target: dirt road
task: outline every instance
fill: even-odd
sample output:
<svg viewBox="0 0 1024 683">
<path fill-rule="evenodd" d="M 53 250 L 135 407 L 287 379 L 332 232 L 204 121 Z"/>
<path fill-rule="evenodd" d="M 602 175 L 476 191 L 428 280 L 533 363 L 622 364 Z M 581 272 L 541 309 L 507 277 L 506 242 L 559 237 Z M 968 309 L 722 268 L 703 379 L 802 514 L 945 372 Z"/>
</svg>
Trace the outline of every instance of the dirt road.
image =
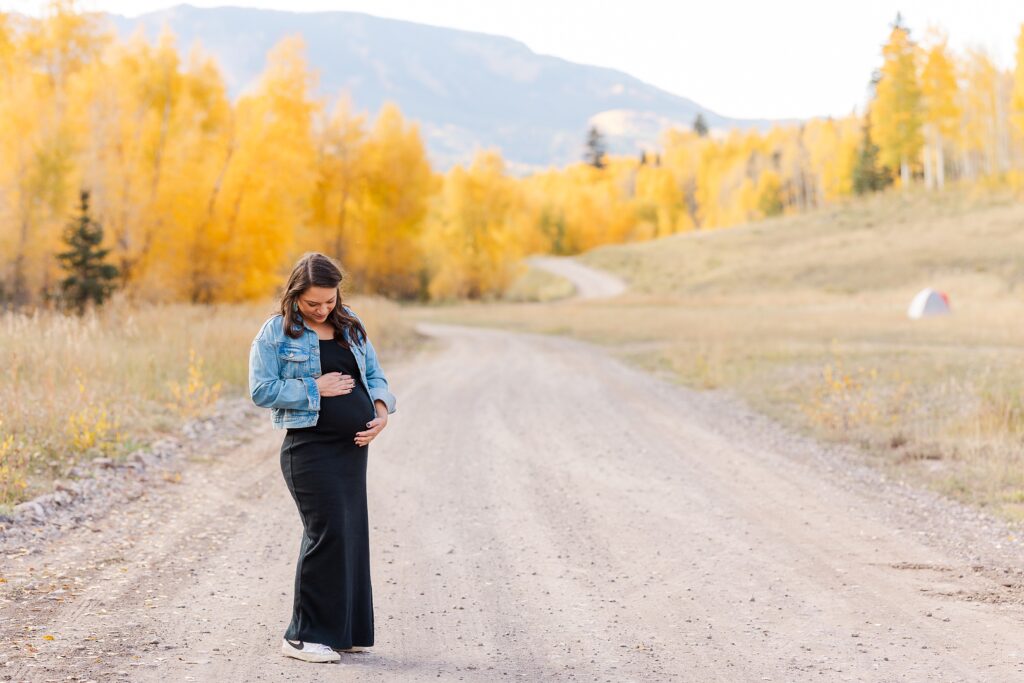
<svg viewBox="0 0 1024 683">
<path fill-rule="evenodd" d="M 72 532 L 33 555 L 8 554 L 4 561 L 2 680 L 193 681 L 1024 681 L 1024 614 L 1020 544 L 987 517 L 881 479 L 847 457 L 791 435 L 719 396 L 689 392 L 624 366 L 594 347 L 566 339 L 424 323 L 440 349 L 386 367 L 399 403 L 387 429 L 371 446 L 369 477 L 376 639 L 372 653 L 346 655 L 340 664 L 313 665 L 282 657 L 277 651 L 288 617 L 301 525 L 278 468 L 281 434 L 260 411 L 246 443 L 187 466 L 180 483 L 156 486 L 115 514 Z M 65 586 L 55 598 L 38 590 L 46 584 Z"/>
<path fill-rule="evenodd" d="M 566 279 L 573 283 L 576 291 L 574 298 L 583 299 L 592 299 L 613 297 L 626 291 L 628 285 L 614 274 L 589 267 L 570 257 L 544 256 L 534 256 L 525 260 L 536 267 Z"/>
</svg>

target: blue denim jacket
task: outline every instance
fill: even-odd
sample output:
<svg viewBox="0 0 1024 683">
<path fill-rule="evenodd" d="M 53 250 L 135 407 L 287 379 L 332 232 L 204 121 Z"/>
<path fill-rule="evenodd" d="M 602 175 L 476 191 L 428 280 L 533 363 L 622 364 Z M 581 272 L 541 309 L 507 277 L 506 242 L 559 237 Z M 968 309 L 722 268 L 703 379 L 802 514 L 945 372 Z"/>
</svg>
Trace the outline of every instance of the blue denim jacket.
<svg viewBox="0 0 1024 683">
<path fill-rule="evenodd" d="M 305 325 L 302 337 L 296 339 L 284 334 L 282 314 L 275 314 L 264 323 L 251 344 L 249 363 L 249 387 L 253 402 L 258 406 L 270 408 L 273 428 L 298 428 L 316 425 L 318 419 L 321 399 L 315 379 L 321 375 L 320 352 L 317 332 Z M 345 337 L 349 342 L 360 371 L 360 377 L 372 401 L 383 400 L 389 414 L 395 412 L 396 398 L 389 390 L 388 382 L 378 361 L 374 347 L 367 337 L 363 344 L 354 343 L 346 330 Z M 359 319 L 349 307 L 343 304 L 345 311 Z"/>
</svg>

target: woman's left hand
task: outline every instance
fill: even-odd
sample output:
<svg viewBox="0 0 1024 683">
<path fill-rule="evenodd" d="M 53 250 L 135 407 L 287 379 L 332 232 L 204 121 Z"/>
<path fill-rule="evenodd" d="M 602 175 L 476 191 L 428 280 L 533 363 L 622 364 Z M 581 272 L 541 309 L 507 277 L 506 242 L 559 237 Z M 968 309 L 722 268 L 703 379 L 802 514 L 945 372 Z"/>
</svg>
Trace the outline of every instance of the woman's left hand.
<svg viewBox="0 0 1024 683">
<path fill-rule="evenodd" d="M 365 446 L 371 441 L 383 430 L 387 423 L 386 415 L 377 417 L 367 423 L 368 429 L 364 431 L 357 432 L 354 440 L 357 445 L 361 446 Z"/>
</svg>

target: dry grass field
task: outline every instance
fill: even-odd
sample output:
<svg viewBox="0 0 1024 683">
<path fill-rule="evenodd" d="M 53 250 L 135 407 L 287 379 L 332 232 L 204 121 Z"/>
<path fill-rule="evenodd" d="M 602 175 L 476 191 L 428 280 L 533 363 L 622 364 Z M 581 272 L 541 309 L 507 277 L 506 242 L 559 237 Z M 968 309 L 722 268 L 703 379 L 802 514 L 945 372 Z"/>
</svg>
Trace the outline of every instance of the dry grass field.
<svg viewBox="0 0 1024 683">
<path fill-rule="evenodd" d="M 418 311 L 416 317 L 570 335 L 599 343 L 632 362 L 694 387 L 734 392 L 759 409 L 822 438 L 856 443 L 874 463 L 895 477 L 919 482 L 1012 519 L 1024 519 L 1024 290 L 1024 204 L 1006 193 L 954 191 L 937 198 L 920 192 L 892 193 L 818 212 L 714 231 L 685 234 L 649 242 L 600 248 L 580 256 L 581 262 L 619 274 L 630 283 L 630 293 L 609 301 L 501 304 L 462 304 Z M 915 321 L 908 319 L 905 312 L 915 293 L 928 285 L 950 294 L 953 316 Z"/>
<path fill-rule="evenodd" d="M 98 457 L 118 458 L 155 438 L 178 429 L 184 420 L 199 415 L 223 398 L 247 397 L 248 348 L 254 335 L 276 306 L 274 301 L 237 305 L 172 305 L 135 307 L 116 299 L 100 310 L 80 318 L 47 312 L 0 314 L 0 394 L 5 398 L 0 417 L 0 512 L 51 487 L 54 479 L 65 477 L 74 463 Z M 412 339 L 412 331 L 400 321 L 397 306 L 381 299 L 355 299 L 348 300 L 370 329 L 376 347 L 395 353 Z"/>
</svg>

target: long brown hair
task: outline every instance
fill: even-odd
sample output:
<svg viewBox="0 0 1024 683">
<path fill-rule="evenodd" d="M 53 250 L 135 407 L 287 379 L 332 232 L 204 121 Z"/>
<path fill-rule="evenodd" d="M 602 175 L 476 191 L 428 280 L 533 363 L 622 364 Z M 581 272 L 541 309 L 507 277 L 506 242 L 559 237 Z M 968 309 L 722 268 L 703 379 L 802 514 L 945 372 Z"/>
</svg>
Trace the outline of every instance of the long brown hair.
<svg viewBox="0 0 1024 683">
<path fill-rule="evenodd" d="M 304 327 L 301 314 L 297 307 L 297 298 L 311 286 L 336 289 L 336 303 L 326 319 L 334 329 L 333 339 L 343 346 L 350 347 L 345 340 L 344 331 L 349 330 L 350 337 L 357 339 L 353 332 L 358 333 L 361 344 L 366 338 L 366 330 L 358 320 L 344 311 L 340 285 L 343 279 L 342 269 L 333 259 L 319 252 L 306 252 L 293 268 L 282 295 L 280 312 L 284 317 L 283 325 L 285 333 L 292 338 L 298 338 L 302 335 Z"/>
</svg>

